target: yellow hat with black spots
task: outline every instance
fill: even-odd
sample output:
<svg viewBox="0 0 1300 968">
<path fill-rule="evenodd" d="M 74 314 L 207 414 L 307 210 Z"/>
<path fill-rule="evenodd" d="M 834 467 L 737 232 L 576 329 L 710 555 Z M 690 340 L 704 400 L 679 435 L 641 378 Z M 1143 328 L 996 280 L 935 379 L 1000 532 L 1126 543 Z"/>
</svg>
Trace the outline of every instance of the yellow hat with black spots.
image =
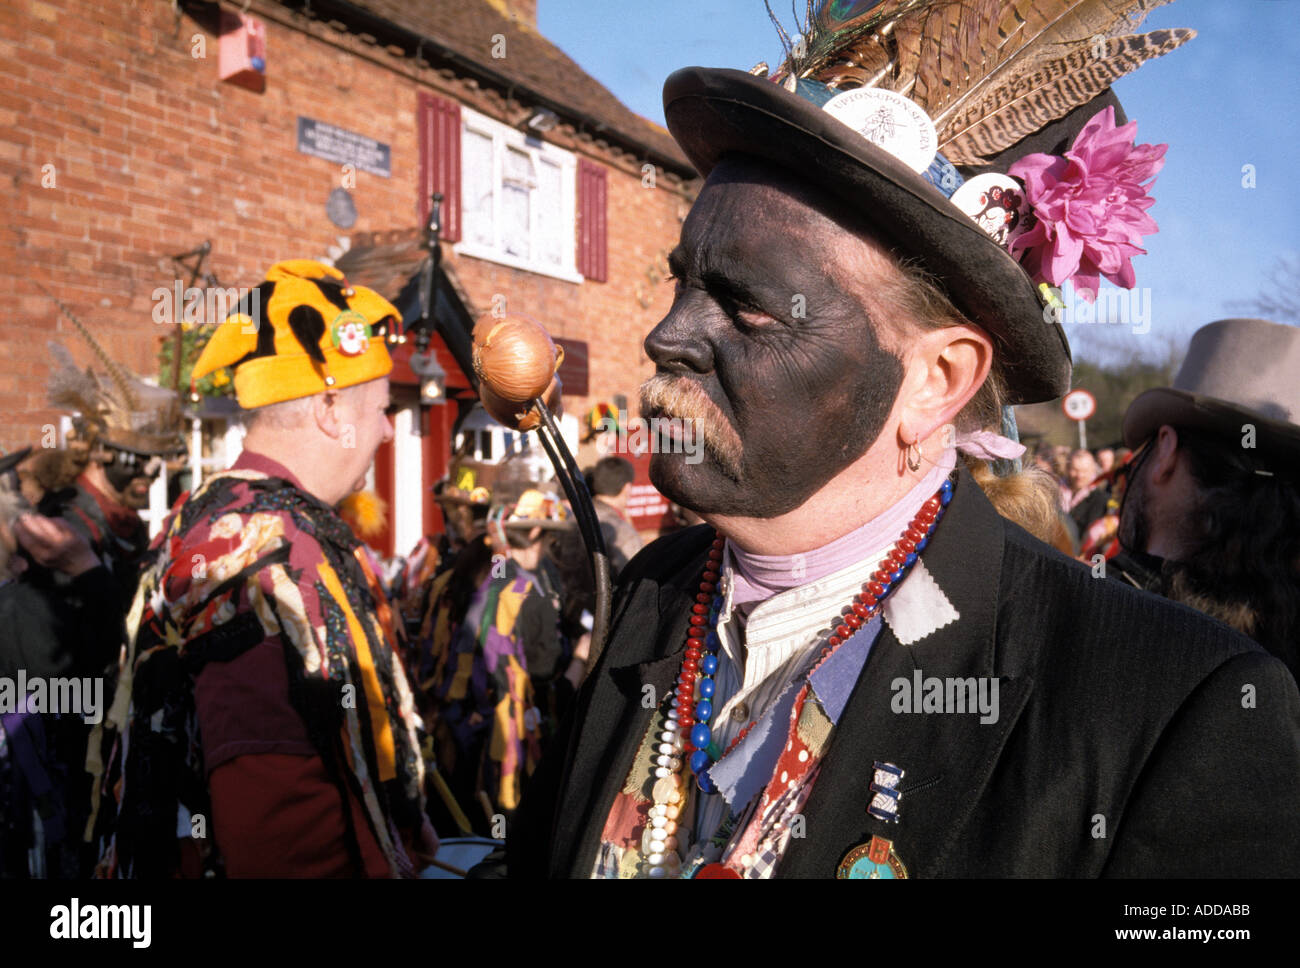
<svg viewBox="0 0 1300 968">
<path fill-rule="evenodd" d="M 223 367 L 232 367 L 238 404 L 249 409 L 359 384 L 388 375 L 393 365 L 385 343 L 401 341 L 401 316 L 396 307 L 371 289 L 351 286 L 341 271 L 310 259 L 275 263 L 260 286 L 250 291 L 209 340 L 193 369 L 191 383 Z"/>
</svg>

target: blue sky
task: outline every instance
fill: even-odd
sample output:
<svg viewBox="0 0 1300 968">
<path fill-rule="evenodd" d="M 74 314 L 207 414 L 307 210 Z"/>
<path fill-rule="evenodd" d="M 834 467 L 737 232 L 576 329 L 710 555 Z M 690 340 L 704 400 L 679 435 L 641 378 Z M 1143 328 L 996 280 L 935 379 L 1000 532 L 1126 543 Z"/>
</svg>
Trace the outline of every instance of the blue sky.
<svg viewBox="0 0 1300 968">
<path fill-rule="evenodd" d="M 1191 42 L 1115 84 L 1129 118 L 1138 122 L 1138 142 L 1169 144 L 1166 163 L 1153 189 L 1159 234 L 1147 238 L 1148 255 L 1134 259 L 1139 288 L 1149 288 L 1149 325 L 1076 325 L 1066 327 L 1077 358 L 1160 357 L 1171 340 L 1184 346 L 1191 333 L 1204 323 L 1230 315 L 1250 315 L 1237 304 L 1261 292 L 1267 271 L 1279 255 L 1300 252 L 1300 125 L 1296 118 L 1300 98 L 1300 0 L 1180 0 L 1152 12 L 1142 29 L 1183 26 L 1200 32 Z M 747 69 L 761 59 L 777 65 L 782 49 L 761 0 L 662 0 L 652 3 L 595 3 L 590 0 L 539 0 L 539 28 L 548 37 L 631 108 L 662 125 L 662 80 L 677 67 L 699 65 Z M 788 2 L 773 2 L 788 28 L 793 21 Z M 1255 188 L 1242 187 L 1244 165 L 1254 165 Z"/>
</svg>

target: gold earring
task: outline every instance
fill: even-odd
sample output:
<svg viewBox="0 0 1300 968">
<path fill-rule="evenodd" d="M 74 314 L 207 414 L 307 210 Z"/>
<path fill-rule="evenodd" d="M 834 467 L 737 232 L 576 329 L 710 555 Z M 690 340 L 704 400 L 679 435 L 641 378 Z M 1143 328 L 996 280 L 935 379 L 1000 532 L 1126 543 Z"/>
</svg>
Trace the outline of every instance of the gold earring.
<svg viewBox="0 0 1300 968">
<path fill-rule="evenodd" d="M 913 473 L 921 468 L 921 452 L 915 441 L 907 446 L 905 457 L 907 466 Z M 915 452 L 915 457 L 912 456 Z"/>
</svg>

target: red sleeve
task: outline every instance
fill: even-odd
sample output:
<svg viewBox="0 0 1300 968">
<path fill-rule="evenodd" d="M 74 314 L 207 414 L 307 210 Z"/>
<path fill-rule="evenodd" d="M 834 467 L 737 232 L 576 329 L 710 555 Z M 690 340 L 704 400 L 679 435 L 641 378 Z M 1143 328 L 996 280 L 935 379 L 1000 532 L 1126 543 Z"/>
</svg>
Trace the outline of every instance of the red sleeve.
<svg viewBox="0 0 1300 968">
<path fill-rule="evenodd" d="M 353 829 L 360 843 L 364 872 L 356 872 L 347 849 L 345 826 L 338 787 L 329 780 L 320 757 L 276 754 L 239 755 L 213 770 L 209 776 L 215 840 L 224 857 L 228 876 L 239 878 L 335 878 L 360 876 L 382 878 L 391 876 L 387 861 L 354 796 L 348 794 Z"/>
</svg>

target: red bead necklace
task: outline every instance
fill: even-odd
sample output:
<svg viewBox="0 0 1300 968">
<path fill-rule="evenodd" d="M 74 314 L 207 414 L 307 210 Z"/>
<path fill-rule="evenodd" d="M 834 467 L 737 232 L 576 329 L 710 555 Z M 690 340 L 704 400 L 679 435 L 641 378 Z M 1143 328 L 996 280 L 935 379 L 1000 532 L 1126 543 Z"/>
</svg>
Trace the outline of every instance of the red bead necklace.
<svg viewBox="0 0 1300 968">
<path fill-rule="evenodd" d="M 890 592 L 900 584 L 927 544 L 953 493 L 953 480 L 951 475 L 922 506 L 860 592 L 833 618 L 827 646 L 833 649 L 853 634 L 878 613 Z M 682 733 L 685 753 L 689 755 L 696 750 L 708 750 L 712 744 L 701 744 L 690 738 L 701 704 L 707 702 L 710 713 L 712 706 L 712 669 L 705 670 L 706 649 L 717 650 L 716 632 L 707 629 L 720 607 L 716 592 L 723 551 L 723 537 L 717 536 L 711 545 L 692 609 L 686 649 L 676 688 L 676 721 Z M 697 683 L 703 679 L 709 682 L 707 695 L 696 696 Z M 693 762 L 692 767 L 706 792 L 708 785 Z M 729 750 L 743 737 L 743 733 L 730 743 Z"/>
<path fill-rule="evenodd" d="M 710 546 L 689 619 L 686 647 L 671 707 L 668 712 L 656 758 L 654 803 L 642 834 L 646 873 L 653 878 L 672 876 L 680 869 L 676 840 L 677 820 L 686 802 L 680 776 L 683 760 L 689 757 L 689 766 L 704 793 L 717 792 L 706 771 L 722 755 L 713 741 L 707 724 L 712 716 L 719 641 L 715 625 L 723 601 L 717 593 L 724 539 L 718 535 Z M 885 599 L 900 583 L 924 550 L 953 495 L 953 477 L 948 477 L 937 492 L 925 502 L 859 593 L 832 619 L 832 631 L 823 650 L 823 657 L 862 627 L 881 610 Z M 725 874 L 705 873 L 724 865 L 709 864 L 697 876 L 739 876 L 727 868 Z M 756 724 L 752 722 L 728 745 L 729 752 Z"/>
<path fill-rule="evenodd" d="M 952 496 L 953 482 L 949 476 L 938 491 L 924 503 L 893 547 L 885 556 L 879 569 L 871 574 L 871 578 L 836 619 L 837 623 L 827 644 L 833 648 L 845 640 L 879 612 L 887 595 L 898 585 L 917 560 L 928 541 Z"/>
</svg>

